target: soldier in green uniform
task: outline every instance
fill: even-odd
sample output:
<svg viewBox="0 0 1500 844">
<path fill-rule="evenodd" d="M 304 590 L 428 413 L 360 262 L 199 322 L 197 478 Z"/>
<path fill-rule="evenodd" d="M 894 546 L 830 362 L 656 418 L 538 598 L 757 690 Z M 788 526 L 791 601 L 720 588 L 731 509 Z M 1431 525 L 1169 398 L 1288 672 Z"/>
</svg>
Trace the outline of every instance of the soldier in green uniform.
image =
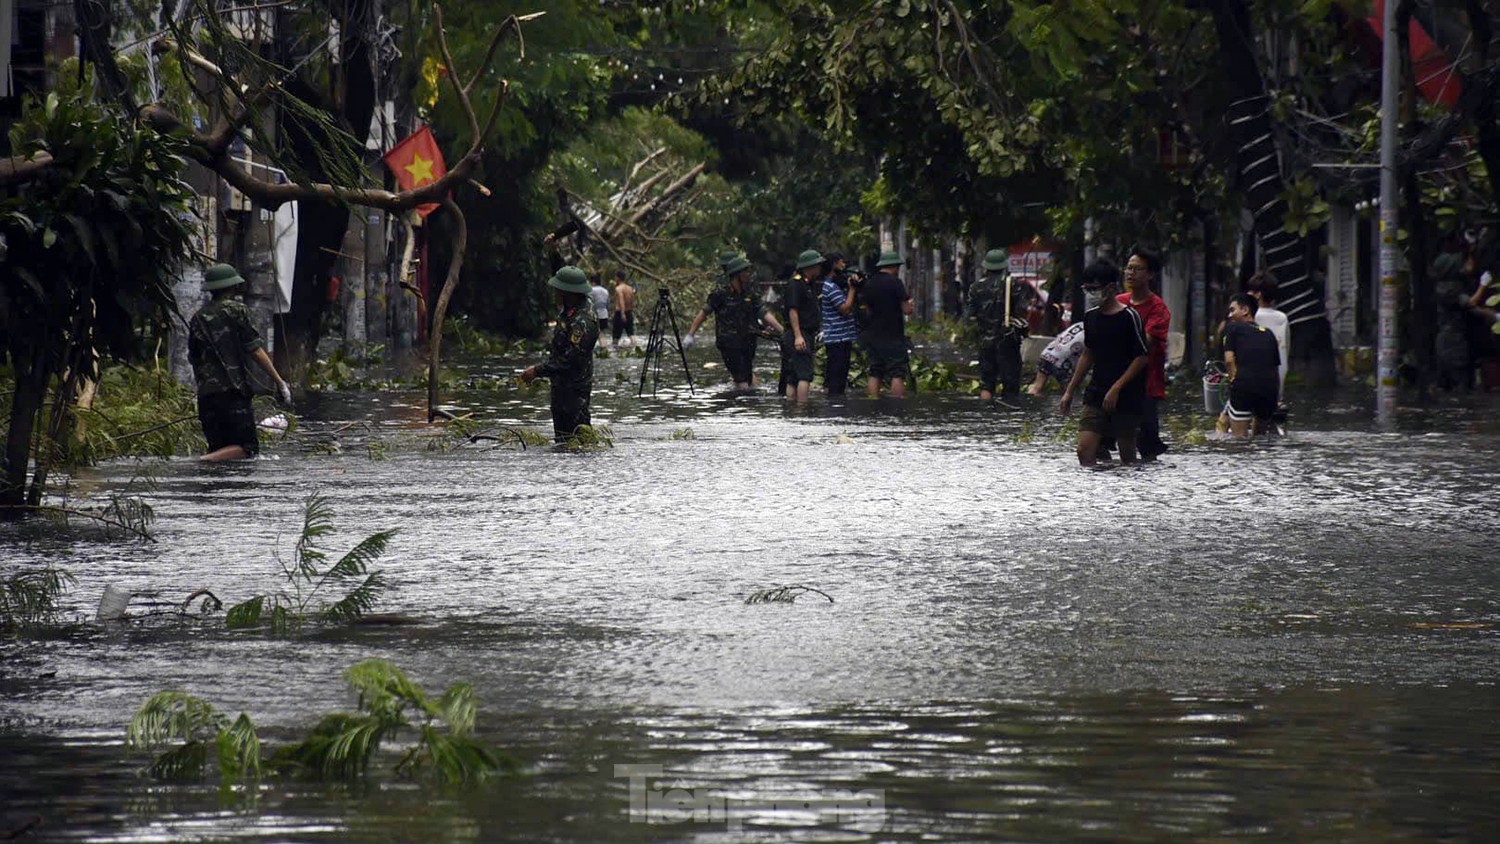
<svg viewBox="0 0 1500 844">
<path fill-rule="evenodd" d="M 979 342 L 980 398 L 987 401 L 994 397 L 997 384 L 1001 386 L 1001 398 L 1016 398 L 1021 388 L 1021 347 L 1028 330 L 1025 315 L 1031 304 L 1032 290 L 1030 285 L 1015 283 L 1008 273 L 1008 255 L 1004 250 L 997 249 L 987 252 L 982 265 L 987 275 L 971 285 L 968 295 L 968 313 L 975 326 Z"/>
<path fill-rule="evenodd" d="M 579 426 L 591 425 L 590 404 L 593 375 L 593 352 L 599 337 L 599 326 L 589 306 L 589 286 L 584 272 L 574 266 L 563 266 L 547 282 L 556 292 L 555 296 L 561 309 L 552 338 L 549 357 L 546 363 L 529 367 L 520 376 L 524 385 L 542 376 L 551 380 L 551 407 L 555 440 L 560 443 L 575 435 Z"/>
<path fill-rule="evenodd" d="M 754 356 L 762 319 L 779 334 L 784 330 L 750 285 L 751 264 L 744 257 L 735 256 L 724 265 L 728 280 L 710 293 L 704 306 L 695 317 L 683 339 L 684 346 L 692 346 L 696 333 L 708 316 L 714 315 L 716 323 L 716 345 L 738 390 L 749 390 L 752 385 Z"/>
<path fill-rule="evenodd" d="M 252 404 L 254 389 L 249 370 L 251 361 L 260 366 L 277 386 L 278 396 L 284 405 L 291 403 L 290 387 L 279 375 L 265 350 L 263 340 L 251 323 L 250 311 L 236 293 L 245 280 L 229 264 L 216 264 L 205 272 L 203 289 L 212 294 L 212 301 L 198 312 L 189 323 L 188 349 L 198 391 L 198 413 L 209 451 L 199 458 L 207 462 L 247 459 L 258 453 L 258 438 Z"/>
</svg>

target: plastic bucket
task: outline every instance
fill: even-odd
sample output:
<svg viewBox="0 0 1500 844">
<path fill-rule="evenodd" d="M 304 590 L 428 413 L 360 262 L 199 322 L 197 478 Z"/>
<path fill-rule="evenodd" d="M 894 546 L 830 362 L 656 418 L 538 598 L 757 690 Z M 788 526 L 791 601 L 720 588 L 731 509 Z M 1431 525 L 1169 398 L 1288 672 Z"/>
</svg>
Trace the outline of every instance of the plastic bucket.
<svg viewBox="0 0 1500 844">
<path fill-rule="evenodd" d="M 1217 415 L 1223 411 L 1227 400 L 1227 393 L 1228 381 L 1219 376 L 1210 375 L 1203 378 L 1203 395 L 1205 410 L 1209 415 Z"/>
<path fill-rule="evenodd" d="M 96 616 L 98 622 L 119 620 L 125 615 L 132 593 L 118 586 L 110 585 L 105 587 Z"/>
</svg>

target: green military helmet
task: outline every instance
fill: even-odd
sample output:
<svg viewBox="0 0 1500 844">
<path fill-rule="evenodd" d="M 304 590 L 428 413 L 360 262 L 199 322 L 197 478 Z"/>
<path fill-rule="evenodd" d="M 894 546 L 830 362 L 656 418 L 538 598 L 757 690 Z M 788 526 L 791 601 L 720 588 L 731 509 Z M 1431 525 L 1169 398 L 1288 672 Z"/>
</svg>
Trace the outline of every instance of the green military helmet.
<svg viewBox="0 0 1500 844">
<path fill-rule="evenodd" d="M 882 252 L 878 260 L 875 265 L 877 269 L 882 269 L 887 267 L 904 265 L 904 261 L 897 252 L 890 251 L 886 252 Z"/>
<path fill-rule="evenodd" d="M 982 263 L 983 268 L 987 271 L 996 271 L 1008 269 L 1008 253 L 1002 249 L 991 249 L 986 254 Z"/>
<path fill-rule="evenodd" d="M 203 291 L 214 291 L 245 283 L 245 279 L 239 275 L 236 269 L 230 264 L 220 263 L 212 266 L 205 272 L 202 287 Z"/>
<path fill-rule="evenodd" d="M 718 258 L 718 262 L 722 270 L 728 271 L 727 270 L 728 265 L 733 262 L 736 258 L 740 257 L 737 253 L 731 252 L 723 252 Z"/>
<path fill-rule="evenodd" d="M 742 256 L 735 256 L 725 265 L 725 275 L 732 277 L 753 265 L 748 260 Z"/>
<path fill-rule="evenodd" d="M 561 291 L 588 296 L 591 290 L 584 272 L 579 268 L 572 266 L 564 266 L 553 276 L 548 281 L 548 286 Z"/>
<path fill-rule="evenodd" d="M 825 258 L 815 249 L 809 249 L 800 254 L 797 262 L 796 269 L 800 270 L 822 264 Z"/>
</svg>

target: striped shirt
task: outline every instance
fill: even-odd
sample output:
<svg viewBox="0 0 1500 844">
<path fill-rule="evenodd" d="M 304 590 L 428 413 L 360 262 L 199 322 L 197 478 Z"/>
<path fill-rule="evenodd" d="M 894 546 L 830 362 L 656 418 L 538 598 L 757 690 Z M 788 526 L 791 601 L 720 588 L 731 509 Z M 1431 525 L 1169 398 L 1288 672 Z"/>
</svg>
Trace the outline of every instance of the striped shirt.
<svg viewBox="0 0 1500 844">
<path fill-rule="evenodd" d="M 853 342 L 857 335 L 855 321 L 851 313 L 847 315 L 839 311 L 839 307 L 847 300 L 848 292 L 842 288 L 830 277 L 824 279 L 820 298 L 823 330 L 822 338 L 825 344 L 834 343 Z"/>
</svg>

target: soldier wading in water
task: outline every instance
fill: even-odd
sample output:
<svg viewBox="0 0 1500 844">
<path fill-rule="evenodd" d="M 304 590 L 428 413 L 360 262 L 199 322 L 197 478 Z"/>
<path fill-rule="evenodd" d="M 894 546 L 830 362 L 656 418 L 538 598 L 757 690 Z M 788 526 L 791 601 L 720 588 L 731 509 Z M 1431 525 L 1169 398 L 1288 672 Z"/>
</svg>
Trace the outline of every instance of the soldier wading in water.
<svg viewBox="0 0 1500 844">
<path fill-rule="evenodd" d="M 573 266 L 563 266 L 549 281 L 561 309 L 552 338 L 549 357 L 546 363 L 529 367 L 520 375 L 521 383 L 528 384 L 541 376 L 551 380 L 551 407 L 555 440 L 560 443 L 574 436 L 580 426 L 591 425 L 590 403 L 593 375 L 593 353 L 599 337 L 599 326 L 590 305 L 589 285 L 583 271 Z"/>
<path fill-rule="evenodd" d="M 188 334 L 189 355 L 197 386 L 199 416 L 209 451 L 199 459 L 209 462 L 245 459 L 258 454 L 257 426 L 252 406 L 254 392 L 249 365 L 253 361 L 276 383 L 278 399 L 284 404 L 290 405 L 291 393 L 288 384 L 280 377 L 266 351 L 260 333 L 252 326 L 249 310 L 236 294 L 245 280 L 229 264 L 215 264 L 204 273 L 203 289 L 214 298 L 191 319 Z"/>
<path fill-rule="evenodd" d="M 783 326 L 772 316 L 759 295 L 750 286 L 750 263 L 742 256 L 734 256 L 724 264 L 728 282 L 719 286 L 709 295 L 703 308 L 695 317 L 683 339 L 684 346 L 689 347 L 694 343 L 696 333 L 708 316 L 713 315 L 716 321 L 716 345 L 738 390 L 749 390 L 752 386 L 754 356 L 762 319 L 779 334 L 784 331 Z"/>
</svg>

